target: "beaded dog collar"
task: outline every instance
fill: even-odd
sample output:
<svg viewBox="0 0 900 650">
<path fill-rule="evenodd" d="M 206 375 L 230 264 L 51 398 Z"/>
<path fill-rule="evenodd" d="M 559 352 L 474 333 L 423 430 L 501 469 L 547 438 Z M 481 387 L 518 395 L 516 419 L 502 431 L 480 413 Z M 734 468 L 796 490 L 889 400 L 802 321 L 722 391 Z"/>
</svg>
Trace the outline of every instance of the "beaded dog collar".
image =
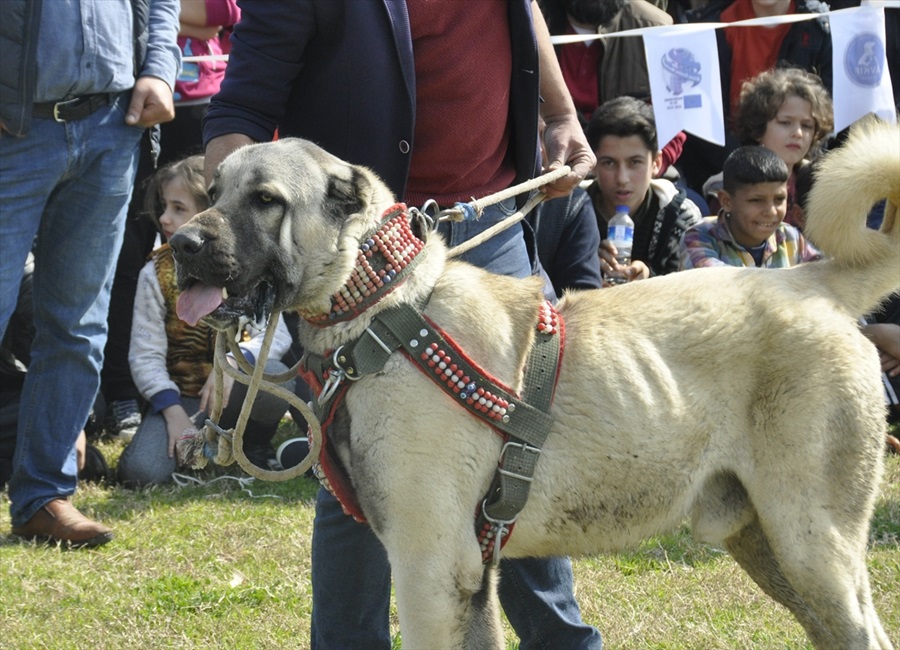
<svg viewBox="0 0 900 650">
<path fill-rule="evenodd" d="M 386 211 L 379 226 L 362 237 L 357 256 L 356 265 L 346 283 L 331 298 L 331 308 L 327 313 L 317 314 L 300 313 L 309 322 L 316 325 L 322 325 L 351 320 L 379 301 L 404 281 L 420 259 L 425 242 L 413 233 L 405 204 L 396 204 Z"/>
</svg>

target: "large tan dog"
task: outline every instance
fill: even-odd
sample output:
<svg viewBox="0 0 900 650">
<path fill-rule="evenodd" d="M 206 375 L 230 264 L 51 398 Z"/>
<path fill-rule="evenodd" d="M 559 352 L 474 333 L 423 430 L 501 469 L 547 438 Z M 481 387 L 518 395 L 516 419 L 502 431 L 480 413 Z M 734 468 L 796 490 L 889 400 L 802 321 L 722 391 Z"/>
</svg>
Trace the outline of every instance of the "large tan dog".
<svg viewBox="0 0 900 650">
<path fill-rule="evenodd" d="M 817 649 L 891 648 L 872 604 L 866 564 L 867 534 L 881 475 L 886 431 L 877 351 L 859 332 L 855 320 L 900 286 L 900 137 L 894 127 L 870 124 L 856 129 L 845 147 L 827 157 L 811 201 L 808 232 L 831 259 L 787 270 L 725 268 L 689 271 L 611 289 L 567 294 L 558 305 L 568 334 L 552 411 L 555 421 L 537 465 L 530 498 L 503 553 L 505 557 L 592 554 L 623 549 L 680 523 L 689 514 L 696 538 L 724 547 L 768 595 L 792 610 Z M 503 440 L 483 421 L 466 412 L 402 354 L 393 353 L 382 370 L 353 382 L 344 399 L 350 428 L 336 434 L 338 450 L 356 488 L 364 514 L 388 551 L 395 582 L 403 644 L 408 648 L 503 648 L 491 569 L 483 566 L 472 518 L 495 473 Z M 260 305 L 271 286 L 276 309 L 296 309 L 310 321 L 333 308 L 332 298 L 355 269 L 361 236 L 376 227 L 395 199 L 371 171 L 341 161 L 307 141 L 288 139 L 239 149 L 222 163 L 213 182 L 214 205 L 181 228 L 172 239 L 184 289 L 183 314 L 225 326 L 236 296 Z M 519 391 L 541 299 L 540 282 L 495 276 L 448 257 L 439 237 L 430 236 L 412 275 L 358 317 L 328 326 L 303 321 L 300 334 L 305 349 L 322 354 L 359 337 L 379 311 L 401 303 L 424 304 L 424 313 L 499 381 Z M 882 232 L 866 231 L 863 218 L 871 203 L 886 195 L 890 202 Z"/>
</svg>

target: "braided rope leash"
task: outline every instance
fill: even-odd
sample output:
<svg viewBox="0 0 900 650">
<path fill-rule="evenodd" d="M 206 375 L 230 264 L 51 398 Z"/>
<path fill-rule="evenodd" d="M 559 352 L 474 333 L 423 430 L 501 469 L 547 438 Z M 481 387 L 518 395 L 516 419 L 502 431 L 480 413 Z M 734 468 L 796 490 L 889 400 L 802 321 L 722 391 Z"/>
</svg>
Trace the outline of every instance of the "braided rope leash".
<svg viewBox="0 0 900 650">
<path fill-rule="evenodd" d="M 454 207 L 439 213 L 437 217 L 438 221 L 448 220 L 457 222 L 466 220 L 479 219 L 483 213 L 485 207 L 498 203 L 526 192 L 532 192 L 539 188 L 562 178 L 569 174 L 572 169 L 568 166 L 564 166 L 531 180 L 469 203 L 457 203 Z M 522 220 L 530 211 L 547 198 L 542 192 L 536 192 L 520 210 L 507 217 L 478 235 L 449 250 L 448 257 L 456 257 L 476 247 Z"/>
<path fill-rule="evenodd" d="M 308 405 L 293 393 L 277 385 L 293 379 L 297 374 L 300 362 L 285 373 L 277 376 L 267 375 L 264 370 L 281 312 L 273 312 L 269 318 L 263 343 L 256 364 L 252 365 L 244 358 L 235 341 L 237 332 L 235 328 L 217 332 L 214 359 L 215 386 L 212 413 L 201 431 L 187 430 L 178 443 L 179 456 L 183 464 L 198 468 L 205 466 L 207 459 L 212 459 L 217 465 L 226 466 L 236 461 L 243 471 L 258 479 L 272 481 L 287 481 L 303 474 L 319 459 L 321 444 L 321 423 Z M 252 464 L 243 451 L 243 435 L 257 393 L 261 389 L 284 399 L 302 414 L 310 428 L 308 455 L 297 465 L 285 470 L 265 470 Z M 572 169 L 568 166 L 563 166 L 538 177 L 469 203 L 458 203 L 452 208 L 439 213 L 435 221 L 477 219 L 483 214 L 484 208 L 527 192 L 532 192 L 569 174 Z M 522 220 L 533 208 L 547 198 L 542 192 L 535 192 L 521 209 L 478 235 L 448 251 L 450 257 L 461 255 Z M 224 407 L 223 386 L 225 373 L 235 380 L 249 386 L 237 421 L 233 429 L 226 431 L 217 425 Z M 226 344 L 238 365 L 238 370 L 233 368 L 226 357 Z"/>
</svg>

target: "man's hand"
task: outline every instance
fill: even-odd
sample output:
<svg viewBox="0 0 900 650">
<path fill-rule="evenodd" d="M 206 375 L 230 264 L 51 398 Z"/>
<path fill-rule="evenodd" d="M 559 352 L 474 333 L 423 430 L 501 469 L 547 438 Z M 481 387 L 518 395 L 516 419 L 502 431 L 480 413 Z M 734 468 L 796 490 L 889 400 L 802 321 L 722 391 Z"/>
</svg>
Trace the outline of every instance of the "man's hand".
<svg viewBox="0 0 900 650">
<path fill-rule="evenodd" d="M 206 146 L 204 162 L 204 175 L 207 187 L 211 184 L 216 170 L 221 162 L 231 153 L 240 147 L 249 145 L 255 142 L 247 136 L 242 134 L 234 133 L 220 136 L 213 139 Z"/>
<path fill-rule="evenodd" d="M 574 114 L 546 118 L 543 133 L 543 142 L 548 164 L 547 171 L 552 171 L 566 165 L 571 166 L 571 172 L 563 178 L 541 188 L 550 198 L 568 195 L 592 170 L 596 162 L 595 156 L 588 144 L 582 128 Z"/>
<path fill-rule="evenodd" d="M 156 77 L 144 76 L 136 79 L 132 94 L 131 101 L 126 114 L 125 122 L 129 125 L 148 128 L 174 119 L 175 113 L 173 95 L 172 90 L 166 82 Z"/>
<path fill-rule="evenodd" d="M 862 328 L 863 333 L 878 347 L 882 367 L 882 371 L 893 377 L 900 375 L 900 325 L 893 323 L 871 323 Z"/>
</svg>

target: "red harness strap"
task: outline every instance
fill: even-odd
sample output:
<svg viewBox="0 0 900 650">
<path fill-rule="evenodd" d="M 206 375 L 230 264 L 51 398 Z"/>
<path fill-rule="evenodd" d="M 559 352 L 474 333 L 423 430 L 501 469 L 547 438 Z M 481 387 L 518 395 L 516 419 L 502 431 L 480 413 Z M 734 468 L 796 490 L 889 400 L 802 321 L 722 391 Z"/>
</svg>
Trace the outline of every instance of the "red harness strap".
<svg viewBox="0 0 900 650">
<path fill-rule="evenodd" d="M 337 391 L 324 420 L 321 424 L 321 433 L 322 437 L 319 457 L 313 464 L 312 468 L 316 476 L 325 488 L 338 499 L 344 513 L 354 518 L 357 522 L 367 523 L 350 478 L 343 464 L 339 459 L 331 442 L 329 435 L 337 409 L 349 388 L 349 384 L 344 384 Z M 297 372 L 311 387 L 315 395 L 320 395 L 323 387 L 317 376 L 312 370 L 306 368 L 301 365 L 301 369 Z M 308 436 L 312 436 L 312 430 L 308 428 Z M 312 439 L 309 446 L 312 447 Z"/>
</svg>

